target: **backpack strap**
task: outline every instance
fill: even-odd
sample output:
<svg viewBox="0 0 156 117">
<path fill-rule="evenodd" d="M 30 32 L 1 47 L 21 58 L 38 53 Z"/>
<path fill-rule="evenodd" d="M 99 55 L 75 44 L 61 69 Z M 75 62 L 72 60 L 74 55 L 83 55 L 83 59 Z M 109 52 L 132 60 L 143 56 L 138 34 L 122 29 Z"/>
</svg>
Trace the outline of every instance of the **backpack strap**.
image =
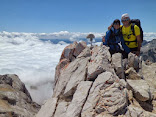
<svg viewBox="0 0 156 117">
<path fill-rule="evenodd" d="M 132 42 L 136 42 L 137 45 L 137 39 L 133 41 L 126 41 L 124 42 L 128 44 L 128 45 Z"/>
<path fill-rule="evenodd" d="M 131 28 L 131 30 L 134 36 L 135 36 L 135 34 L 134 25 L 136 24 L 132 23 Z"/>
</svg>

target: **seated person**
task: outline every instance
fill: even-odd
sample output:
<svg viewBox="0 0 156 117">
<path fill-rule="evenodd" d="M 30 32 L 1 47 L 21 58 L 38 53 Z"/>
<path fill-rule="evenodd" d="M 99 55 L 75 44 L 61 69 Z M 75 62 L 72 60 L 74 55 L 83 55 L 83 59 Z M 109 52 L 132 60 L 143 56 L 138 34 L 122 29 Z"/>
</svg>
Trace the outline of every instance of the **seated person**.
<svg viewBox="0 0 156 117">
<path fill-rule="evenodd" d="M 128 54 L 130 51 L 130 50 L 125 44 L 120 28 L 120 20 L 116 19 L 116 21 L 115 19 L 111 28 L 111 29 L 106 32 L 105 41 L 104 43 L 103 41 L 103 45 L 107 45 L 111 48 L 109 50 L 111 55 L 115 53 L 119 53 L 118 52 L 122 53 L 123 57 L 123 59 L 126 58 L 128 58 Z"/>
</svg>

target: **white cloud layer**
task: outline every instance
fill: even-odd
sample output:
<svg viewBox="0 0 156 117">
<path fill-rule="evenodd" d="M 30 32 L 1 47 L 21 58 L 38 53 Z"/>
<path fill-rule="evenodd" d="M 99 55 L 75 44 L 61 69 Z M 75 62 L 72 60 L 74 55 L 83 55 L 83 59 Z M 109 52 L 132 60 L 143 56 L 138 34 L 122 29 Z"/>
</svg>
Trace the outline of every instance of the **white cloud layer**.
<svg viewBox="0 0 156 117">
<path fill-rule="evenodd" d="M 34 38 L 39 39 L 66 39 L 75 40 L 81 38 L 86 38 L 86 37 L 89 33 L 93 33 L 94 34 L 96 38 L 100 38 L 105 35 L 105 33 L 101 33 L 91 32 L 87 33 L 73 32 L 63 31 L 51 33 L 26 33 L 12 32 L 8 32 L 2 31 L 4 32 L 0 32 L 0 37 L 14 38 L 15 40 L 19 38 L 29 39 L 33 38 L 34 40 Z M 148 32 L 150 33 L 144 32 L 144 39 L 148 41 L 152 40 L 152 39 L 156 38 L 156 33 L 154 32 Z M 19 41 L 18 39 L 18 43 L 22 43 Z"/>
<path fill-rule="evenodd" d="M 152 39 L 156 39 L 156 33 L 155 32 L 151 32 L 147 33 L 145 31 L 144 36 L 144 40 L 151 41 Z"/>
<path fill-rule="evenodd" d="M 69 39 L 73 40 L 74 38 L 74 40 L 80 38 L 86 38 L 86 37 L 89 33 L 72 32 L 64 31 L 57 32 L 51 33 L 24 33 L 12 32 L 8 32 L 2 31 L 4 32 L 0 32 L 0 36 L 2 37 L 15 38 L 22 37 L 26 38 L 30 38 L 34 37 L 33 38 L 35 37 L 39 39 Z M 104 34 L 103 33 L 99 33 L 89 32 L 95 34 L 96 39 L 97 38 L 101 38 Z"/>
<path fill-rule="evenodd" d="M 80 38 L 84 39 L 89 33 L 79 33 L 64 31 L 52 33 L 26 33 L 10 32 L 6 32 L 2 31 L 4 32 L 0 32 L 0 74 L 7 74 L 11 73 L 13 74 L 17 74 L 20 78 L 26 85 L 32 97 L 36 102 L 41 103 L 52 95 L 52 84 L 54 77 L 55 72 L 55 68 L 58 63 L 61 53 L 63 50 L 68 44 L 63 40 L 57 41 L 59 42 L 55 44 L 50 41 L 43 41 L 45 40 L 43 39 L 55 40 L 55 41 L 60 39 L 71 40 L 69 41 L 78 40 L 78 42 Z M 156 33 L 144 33 L 144 38 L 149 41 L 150 40 L 156 38 Z M 100 38 L 105 34 L 103 33 L 96 33 L 90 32 L 94 34 L 96 38 Z M 36 89 L 31 89 L 30 86 L 33 86 L 38 88 Z M 98 44 L 100 44 L 99 41 Z"/>
</svg>

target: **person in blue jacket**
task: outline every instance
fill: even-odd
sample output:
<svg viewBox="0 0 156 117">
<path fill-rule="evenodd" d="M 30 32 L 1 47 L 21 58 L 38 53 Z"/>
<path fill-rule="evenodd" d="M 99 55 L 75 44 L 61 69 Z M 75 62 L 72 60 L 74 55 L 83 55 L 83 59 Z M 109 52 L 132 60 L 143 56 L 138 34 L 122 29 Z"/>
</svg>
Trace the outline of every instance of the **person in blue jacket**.
<svg viewBox="0 0 156 117">
<path fill-rule="evenodd" d="M 126 58 L 128 58 L 128 54 L 130 51 L 130 50 L 125 43 L 120 29 L 120 21 L 121 20 L 117 19 L 113 21 L 112 28 L 106 32 L 105 41 L 104 43 L 103 41 L 103 45 L 108 45 L 110 47 L 109 51 L 111 55 L 115 53 L 119 53 L 118 52 L 122 53 L 123 57 L 123 59 Z"/>
</svg>

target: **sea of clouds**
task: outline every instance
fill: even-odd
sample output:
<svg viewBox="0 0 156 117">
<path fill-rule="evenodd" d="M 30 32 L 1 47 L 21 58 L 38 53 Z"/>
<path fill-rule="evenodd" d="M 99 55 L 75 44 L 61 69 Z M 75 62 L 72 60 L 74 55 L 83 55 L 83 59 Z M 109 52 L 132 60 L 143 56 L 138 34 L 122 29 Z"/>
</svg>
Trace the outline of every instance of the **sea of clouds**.
<svg viewBox="0 0 156 117">
<path fill-rule="evenodd" d="M 34 101 L 40 104 L 42 104 L 44 100 L 45 100 L 52 96 L 53 81 L 54 79 L 55 72 L 55 68 L 59 61 L 60 56 L 63 50 L 66 46 L 74 41 L 83 41 L 81 40 L 88 42 L 88 40 L 84 38 L 90 33 L 69 32 L 67 31 L 56 32 L 52 33 L 26 33 L 12 32 L 8 32 L 2 31 L 4 32 L 0 32 L 0 73 L 1 75 L 6 74 L 17 74 L 22 81 L 23 82 L 24 82 L 32 97 Z M 101 40 L 102 36 L 104 36 L 104 33 L 96 33 L 92 32 L 95 36 L 96 38 L 93 43 L 99 45 Z M 156 33 L 144 33 L 144 39 L 148 41 L 152 40 L 152 39 L 156 38 Z"/>
</svg>

